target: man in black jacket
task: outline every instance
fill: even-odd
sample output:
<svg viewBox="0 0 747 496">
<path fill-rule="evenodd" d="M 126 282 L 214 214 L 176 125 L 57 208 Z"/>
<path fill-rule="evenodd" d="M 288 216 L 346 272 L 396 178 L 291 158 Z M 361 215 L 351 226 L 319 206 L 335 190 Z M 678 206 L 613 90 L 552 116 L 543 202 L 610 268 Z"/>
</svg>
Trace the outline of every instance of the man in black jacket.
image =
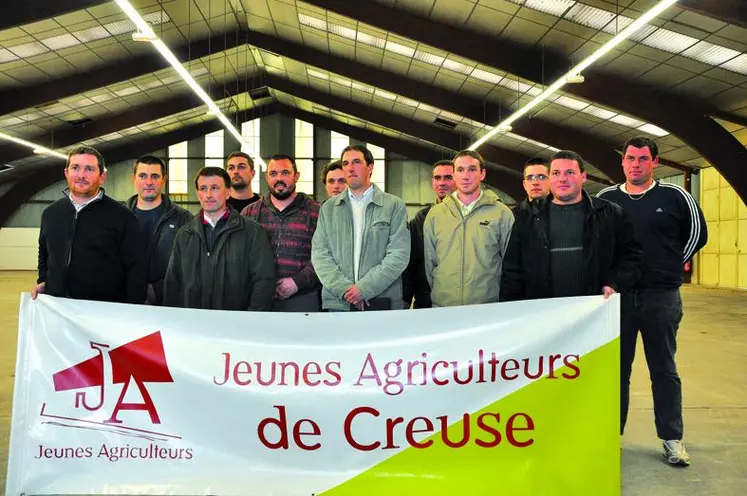
<svg viewBox="0 0 747 496">
<path fill-rule="evenodd" d="M 549 170 L 549 162 L 545 159 L 541 157 L 532 157 L 524 163 L 522 185 L 528 197 L 516 206 L 517 209 L 527 208 L 531 202 L 537 199 L 547 197 L 550 191 Z"/>
<path fill-rule="evenodd" d="M 630 290 L 640 275 L 642 256 L 640 245 L 635 241 L 632 226 L 618 206 L 610 202 L 591 197 L 582 190 L 586 177 L 583 160 L 576 152 L 560 151 L 553 156 L 550 169 L 551 196 L 531 202 L 527 208 L 518 209 L 503 267 L 500 301 L 603 294 L 606 298 L 615 293 Z"/>
<path fill-rule="evenodd" d="M 162 191 L 168 179 L 164 162 L 160 158 L 150 155 L 145 155 L 136 160 L 133 169 L 132 181 L 137 193 L 126 202 L 127 207 L 135 214 L 141 229 L 143 244 L 147 249 L 148 281 L 147 304 L 160 305 L 163 300 L 163 282 L 177 231 L 193 217 L 190 212 L 172 203 Z"/>
<path fill-rule="evenodd" d="M 202 209 L 199 214 L 178 231 L 164 282 L 164 305 L 188 308 L 271 311 L 276 286 L 275 263 L 271 246 L 266 235 L 257 222 L 241 215 L 226 203 L 231 193 L 231 178 L 224 169 L 216 167 L 205 167 L 198 172 L 195 178 L 195 186 Z"/>
<path fill-rule="evenodd" d="M 126 207 L 105 195 L 101 187 L 106 178 L 105 160 L 98 151 L 90 147 L 78 147 L 69 153 L 64 173 L 68 184 L 64 197 L 45 209 L 42 215 L 39 241 L 38 274 L 37 284 L 32 290 L 32 298 L 36 298 L 39 293 L 45 293 L 53 296 L 113 302 L 144 303 L 147 285 L 145 255 L 136 218 Z"/>
<path fill-rule="evenodd" d="M 424 260 L 423 230 L 424 222 L 432 206 L 430 205 L 417 212 L 413 219 L 408 224 L 411 240 L 411 250 L 409 264 L 402 276 L 403 284 L 403 297 L 407 309 L 412 302 L 414 308 L 431 308 L 431 289 L 426 278 Z M 432 172 L 432 187 L 436 195 L 436 204 L 440 203 L 444 198 L 456 190 L 456 183 L 454 179 L 454 166 L 452 160 L 440 160 L 434 164 Z"/>
<path fill-rule="evenodd" d="M 691 195 L 681 187 L 653 180 L 653 171 L 658 165 L 658 147 L 654 141 L 645 137 L 635 137 L 624 143 L 622 164 L 626 183 L 607 188 L 599 193 L 600 197 L 619 204 L 630 218 L 644 253 L 642 277 L 633 290 L 623 298 L 621 330 L 621 433 L 626 423 L 629 399 L 629 381 L 635 354 L 637 336 L 640 331 L 651 379 L 657 435 L 662 440 L 664 455 L 671 465 L 690 465 L 690 458 L 682 441 L 683 431 L 681 382 L 675 361 L 677 331 L 683 312 L 679 288 L 683 281 L 683 266 L 707 243 L 707 228 L 703 213 Z"/>
</svg>

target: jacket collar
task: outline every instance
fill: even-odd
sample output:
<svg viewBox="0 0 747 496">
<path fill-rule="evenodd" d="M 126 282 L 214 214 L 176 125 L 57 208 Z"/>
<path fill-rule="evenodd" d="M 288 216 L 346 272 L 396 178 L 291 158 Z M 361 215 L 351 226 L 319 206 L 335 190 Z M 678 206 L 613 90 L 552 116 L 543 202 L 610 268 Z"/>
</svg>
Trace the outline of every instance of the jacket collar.
<svg viewBox="0 0 747 496">
<path fill-rule="evenodd" d="M 596 198 L 593 197 L 584 190 L 582 190 L 582 202 L 585 202 L 589 208 L 589 211 L 595 211 L 605 208 L 605 203 Z M 551 192 L 546 198 L 541 198 L 529 203 L 532 211 L 536 214 L 543 210 L 547 210 L 554 197 Z"/>
<path fill-rule="evenodd" d="M 292 203 L 286 207 L 283 211 L 279 211 L 272 202 L 271 198 L 269 193 L 261 198 L 261 205 L 275 213 L 280 215 L 284 215 L 300 209 L 306 206 L 308 199 L 307 194 L 300 192 L 298 192 Z"/>
<path fill-rule="evenodd" d="M 165 207 L 165 212 L 169 212 L 174 206 L 173 204 L 167 195 L 162 193 L 161 195 L 162 203 Z M 134 195 L 127 200 L 126 199 L 125 205 L 129 210 L 134 211 L 137 205 L 137 201 L 138 195 Z"/>
<path fill-rule="evenodd" d="M 372 183 L 373 191 L 371 202 L 381 207 L 384 203 L 384 192 L 374 183 Z M 334 197 L 335 206 L 339 206 L 340 204 L 345 202 L 349 202 L 349 189 L 346 187 L 342 192 Z"/>
<path fill-rule="evenodd" d="M 475 200 L 475 204 L 472 209 L 473 212 L 478 208 L 485 205 L 494 205 L 500 201 L 497 195 L 492 191 L 486 188 L 482 189 L 482 194 L 479 198 Z M 442 202 L 446 204 L 451 212 L 456 215 L 460 210 L 460 206 L 450 193 L 444 199 Z"/>
</svg>

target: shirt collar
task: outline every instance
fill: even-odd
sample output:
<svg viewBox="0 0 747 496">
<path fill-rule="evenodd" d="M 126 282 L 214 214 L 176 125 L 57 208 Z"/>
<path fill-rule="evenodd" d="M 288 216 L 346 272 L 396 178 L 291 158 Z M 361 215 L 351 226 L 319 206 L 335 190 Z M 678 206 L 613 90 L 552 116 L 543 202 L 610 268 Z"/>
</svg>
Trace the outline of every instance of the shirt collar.
<svg viewBox="0 0 747 496">
<path fill-rule="evenodd" d="M 355 197 L 350 189 L 348 189 L 348 194 L 350 201 L 358 203 L 366 201 L 370 201 L 373 196 L 374 188 L 372 183 L 367 190 L 361 195 L 359 199 Z"/>
<path fill-rule="evenodd" d="M 461 200 L 458 195 L 458 190 L 455 191 L 451 193 L 451 196 L 456 200 L 457 204 L 461 208 L 470 208 L 477 204 L 477 203 L 483 196 L 484 192 L 481 188 L 480 193 L 476 199 L 468 205 L 465 205 Z"/>
<path fill-rule="evenodd" d="M 79 212 L 85 207 L 91 203 L 102 198 L 104 193 L 103 189 L 99 189 L 98 193 L 93 197 L 81 204 L 76 203 L 73 198 L 72 192 L 68 192 L 68 197 L 77 212 Z"/>
<path fill-rule="evenodd" d="M 204 210 L 201 211 L 201 217 L 203 225 L 209 225 L 214 228 L 218 223 L 223 220 L 227 220 L 230 215 L 230 208 L 226 207 L 221 217 L 217 219 L 214 223 L 206 216 Z"/>
</svg>

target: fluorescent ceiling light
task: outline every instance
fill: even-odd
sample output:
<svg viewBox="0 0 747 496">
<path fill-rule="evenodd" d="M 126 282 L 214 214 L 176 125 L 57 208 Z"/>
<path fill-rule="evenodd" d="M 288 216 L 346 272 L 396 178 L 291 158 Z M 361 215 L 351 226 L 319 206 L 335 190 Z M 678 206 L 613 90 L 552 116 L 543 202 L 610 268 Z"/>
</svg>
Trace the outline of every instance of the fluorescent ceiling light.
<svg viewBox="0 0 747 496">
<path fill-rule="evenodd" d="M 482 69 L 476 68 L 471 72 L 470 77 L 486 82 L 493 84 L 499 84 L 503 78 L 503 77 L 489 71 L 486 71 Z"/>
<path fill-rule="evenodd" d="M 747 54 L 743 54 L 721 65 L 721 67 L 741 74 L 747 75 Z"/>
<path fill-rule="evenodd" d="M 415 54 L 415 49 L 392 41 L 387 41 L 385 48 L 388 51 L 410 58 Z"/>
<path fill-rule="evenodd" d="M 645 132 L 654 136 L 659 137 L 665 136 L 669 134 L 667 131 L 659 127 L 649 123 L 647 123 L 642 126 L 638 127 L 637 129 L 643 132 Z"/>
<path fill-rule="evenodd" d="M 376 89 L 374 95 L 389 100 L 396 100 L 397 96 L 397 95 L 394 94 L 380 89 Z"/>
<path fill-rule="evenodd" d="M 327 73 L 323 73 L 313 69 L 309 68 L 307 68 L 307 72 L 308 76 L 313 77 L 320 79 L 326 80 L 330 79 Z"/>
<path fill-rule="evenodd" d="M 45 53 L 49 50 L 42 43 L 36 41 L 9 47 L 9 48 L 17 57 L 21 58 L 25 58 L 30 57 L 44 53 Z"/>
<path fill-rule="evenodd" d="M 672 53 L 679 54 L 712 65 L 743 74 L 747 74 L 743 64 L 727 64 L 726 62 L 744 53 L 729 48 L 707 42 L 666 29 L 651 25 L 645 25 L 638 31 L 630 36 L 630 40 L 640 42 L 648 46 Z M 513 3 L 542 12 L 548 13 L 591 28 L 600 30 L 611 35 L 616 35 L 635 21 L 631 18 L 578 2 L 571 2 L 567 0 L 507 0 Z M 573 4 L 563 16 L 563 5 Z"/>
<path fill-rule="evenodd" d="M 299 22 L 303 25 L 326 31 L 327 31 L 327 22 L 321 19 L 301 13 L 299 13 L 298 16 Z"/>
<path fill-rule="evenodd" d="M 72 34 L 68 33 L 61 35 L 52 37 L 42 40 L 42 42 L 48 49 L 53 50 L 59 50 L 73 46 L 79 45 L 80 43 Z"/>
<path fill-rule="evenodd" d="M 698 42 L 698 39 L 669 30 L 663 28 L 659 28 L 642 41 L 648 46 L 661 49 L 673 53 L 679 53 L 687 49 Z"/>
<path fill-rule="evenodd" d="M 356 90 L 364 92 L 369 94 L 374 92 L 374 88 L 370 86 L 353 81 L 352 84 L 352 88 Z"/>
<path fill-rule="evenodd" d="M 59 158 L 67 161 L 67 156 L 64 154 L 55 151 L 45 147 L 23 139 L 7 134 L 3 132 L 0 132 L 0 139 L 4 139 L 30 148 L 32 149 L 33 153 L 39 154 L 43 154 Z"/>
<path fill-rule="evenodd" d="M 725 47 L 720 46 L 704 41 L 700 41 L 682 53 L 681 55 L 712 65 L 720 65 L 740 55 L 742 53 Z"/>
<path fill-rule="evenodd" d="M 549 14 L 559 16 L 563 15 L 567 10 L 576 4 L 576 0 L 526 0 L 523 6 Z"/>
<path fill-rule="evenodd" d="M 330 29 L 328 30 L 332 33 L 351 40 L 356 40 L 356 30 L 354 29 L 343 26 L 336 24 L 330 24 Z"/>
<path fill-rule="evenodd" d="M 616 16 L 614 13 L 594 7 L 582 4 L 578 4 L 570 9 L 564 18 L 575 23 L 596 29 L 602 29 L 613 21 Z"/>
<path fill-rule="evenodd" d="M 443 63 L 442 67 L 458 73 L 468 75 L 472 72 L 473 68 L 462 63 L 451 60 L 447 58 Z"/>
<path fill-rule="evenodd" d="M 19 56 L 17 56 L 7 49 L 5 48 L 0 48 L 0 63 L 11 62 L 9 61 L 17 60 Z"/>
<path fill-rule="evenodd" d="M 358 31 L 357 36 L 357 41 L 366 45 L 373 46 L 377 48 L 384 49 L 386 44 L 386 40 L 369 34 Z"/>
<path fill-rule="evenodd" d="M 626 28 L 585 59 L 571 69 L 552 84 L 541 93 L 515 112 L 470 146 L 469 149 L 474 150 L 498 133 L 502 128 L 509 127 L 514 122 L 528 113 L 567 84 L 567 76 L 581 73 L 587 68 L 625 40 L 632 34 L 658 15 L 671 5 L 675 4 L 677 0 L 661 0 L 657 5 L 642 15 Z"/>
<path fill-rule="evenodd" d="M 592 115 L 599 118 L 603 120 L 609 120 L 618 114 L 617 113 L 594 105 L 590 105 L 585 108 L 581 111 L 587 114 Z"/>
<path fill-rule="evenodd" d="M 638 128 L 646 123 L 642 121 L 620 114 L 619 114 L 609 119 L 610 121 L 624 126 L 634 128 Z"/>
<path fill-rule="evenodd" d="M 241 146 L 241 148 L 247 150 L 248 152 L 261 167 L 266 167 L 265 162 L 253 148 L 251 144 L 247 141 L 241 133 L 220 110 L 217 105 L 197 82 L 166 45 L 162 40 L 159 39 L 151 43 L 163 57 L 164 57 L 187 84 L 207 106 L 209 110 L 213 111 L 217 113 L 217 118 Z M 154 32 L 148 23 L 127 0 L 114 0 L 117 4 L 134 23 L 139 30 L 144 33 L 149 33 Z"/>
<path fill-rule="evenodd" d="M 565 107 L 573 109 L 579 111 L 584 109 L 590 105 L 589 103 L 570 97 L 564 95 L 560 95 L 554 99 L 550 98 L 553 102 Z"/>
<path fill-rule="evenodd" d="M 414 58 L 425 63 L 436 66 L 440 66 L 444 61 L 446 57 L 441 57 L 435 54 L 418 50 L 415 53 Z"/>
</svg>

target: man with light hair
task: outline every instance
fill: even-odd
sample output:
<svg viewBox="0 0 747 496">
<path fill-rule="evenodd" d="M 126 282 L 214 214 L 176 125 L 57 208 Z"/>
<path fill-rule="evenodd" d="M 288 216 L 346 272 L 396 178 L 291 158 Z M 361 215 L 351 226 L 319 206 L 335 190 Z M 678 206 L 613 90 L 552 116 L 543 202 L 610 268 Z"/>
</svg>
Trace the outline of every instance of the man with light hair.
<svg viewBox="0 0 747 496">
<path fill-rule="evenodd" d="M 431 288 L 431 299 L 434 307 L 467 305 L 495 302 L 499 301 L 502 266 L 514 216 L 492 191 L 482 189 L 482 183 L 486 176 L 485 161 L 477 151 L 465 150 L 456 154 L 453 160 L 456 190 L 429 211 L 424 224 L 424 261 L 426 277 Z"/>
</svg>

